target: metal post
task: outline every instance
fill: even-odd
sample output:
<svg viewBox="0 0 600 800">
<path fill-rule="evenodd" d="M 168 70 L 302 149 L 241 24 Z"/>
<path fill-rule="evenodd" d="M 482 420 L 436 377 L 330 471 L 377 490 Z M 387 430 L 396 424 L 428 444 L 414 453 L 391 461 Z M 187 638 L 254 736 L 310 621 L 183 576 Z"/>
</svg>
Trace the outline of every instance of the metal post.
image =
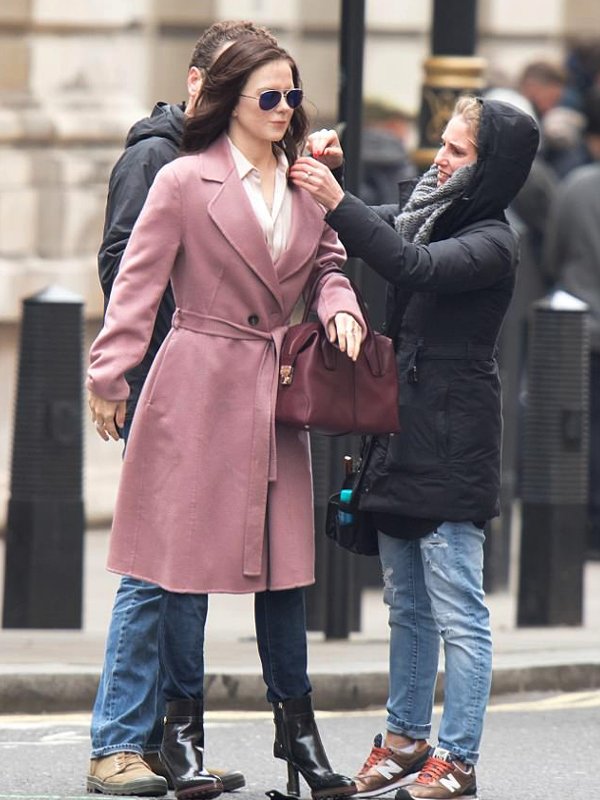
<svg viewBox="0 0 600 800">
<path fill-rule="evenodd" d="M 81 298 L 63 289 L 51 287 L 24 301 L 21 336 L 18 387 L 12 454 L 11 495 L 9 503 L 6 547 L 3 622 L 4 628 L 80 628 L 82 621 L 82 582 L 84 518 L 82 494 L 82 382 L 83 302 Z"/>
<path fill-rule="evenodd" d="M 424 62 L 424 75 L 419 123 L 419 146 L 413 158 L 422 169 L 429 167 L 439 146 L 440 136 L 451 115 L 456 100 L 460 94 L 467 91 L 477 93 L 484 87 L 485 59 L 475 57 L 477 22 L 477 0 L 433 0 L 433 19 L 431 35 L 431 57 Z"/>
<path fill-rule="evenodd" d="M 343 126 L 342 140 L 345 157 L 345 175 L 346 187 L 349 191 L 357 192 L 360 185 L 361 156 L 363 50 L 364 46 L 365 0 L 342 0 L 340 55 L 340 70 L 339 119 Z M 356 586 L 356 561 L 353 556 L 329 544 L 327 583 L 327 595 L 325 622 L 325 635 L 327 639 L 347 638 L 352 629 L 360 629 L 360 594 Z M 357 449 L 349 436 L 329 440 L 331 454 L 329 483 L 331 492 L 343 482 L 343 456 Z M 356 260 L 347 267 L 359 286 L 361 285 L 361 271 Z"/>
<path fill-rule="evenodd" d="M 589 338 L 587 305 L 563 292 L 557 292 L 550 297 L 533 303 L 528 358 L 528 398 L 525 419 L 525 441 L 522 488 L 522 523 L 517 624 L 521 626 L 546 625 L 578 625 L 582 623 L 583 581 L 587 517 L 589 413 Z"/>
<path fill-rule="evenodd" d="M 359 191 L 361 172 L 362 94 L 365 11 L 365 0 L 342 0 L 341 13 L 340 56 L 340 78 L 338 116 L 342 131 L 342 141 L 345 158 L 345 181 L 347 190 L 354 193 Z"/>
</svg>

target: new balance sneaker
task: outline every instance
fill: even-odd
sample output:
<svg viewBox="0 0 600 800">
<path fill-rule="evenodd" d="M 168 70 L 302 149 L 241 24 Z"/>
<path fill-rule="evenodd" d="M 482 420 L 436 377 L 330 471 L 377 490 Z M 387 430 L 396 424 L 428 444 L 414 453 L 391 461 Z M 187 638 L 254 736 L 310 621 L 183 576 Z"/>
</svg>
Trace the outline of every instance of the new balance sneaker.
<svg viewBox="0 0 600 800">
<path fill-rule="evenodd" d="M 413 783 L 419 771 L 430 755 L 430 749 L 426 742 L 418 741 L 408 748 L 399 749 L 383 746 L 383 734 L 377 734 L 370 754 L 355 779 L 358 797 L 373 797 L 382 795 L 408 783 Z"/>
<path fill-rule="evenodd" d="M 395 794 L 395 800 L 454 800 L 454 798 L 468 798 L 468 800 L 477 800 L 477 791 L 475 770 L 473 766 L 466 767 L 461 765 L 454 759 L 449 751 L 438 747 L 427 760 L 415 781 L 401 789 Z"/>
</svg>

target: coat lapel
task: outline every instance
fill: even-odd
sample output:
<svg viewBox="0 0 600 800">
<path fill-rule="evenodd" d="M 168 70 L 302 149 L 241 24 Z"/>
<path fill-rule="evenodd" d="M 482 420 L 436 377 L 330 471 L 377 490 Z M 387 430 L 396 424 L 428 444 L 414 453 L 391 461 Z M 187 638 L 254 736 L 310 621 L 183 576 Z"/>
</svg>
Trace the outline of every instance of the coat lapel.
<svg viewBox="0 0 600 800">
<path fill-rule="evenodd" d="M 208 205 L 208 213 L 225 238 L 271 293 L 282 310 L 284 306 L 277 274 L 261 229 L 246 193 L 238 176 L 226 138 L 222 136 L 207 152 L 211 157 L 201 159 L 201 174 L 203 179 L 216 181 L 223 184 Z"/>
<path fill-rule="evenodd" d="M 283 282 L 305 267 L 306 263 L 313 260 L 320 242 L 323 225 L 324 210 L 304 191 L 295 187 L 292 190 L 292 225 L 287 247 L 277 262 L 277 272 L 279 280 Z"/>
</svg>

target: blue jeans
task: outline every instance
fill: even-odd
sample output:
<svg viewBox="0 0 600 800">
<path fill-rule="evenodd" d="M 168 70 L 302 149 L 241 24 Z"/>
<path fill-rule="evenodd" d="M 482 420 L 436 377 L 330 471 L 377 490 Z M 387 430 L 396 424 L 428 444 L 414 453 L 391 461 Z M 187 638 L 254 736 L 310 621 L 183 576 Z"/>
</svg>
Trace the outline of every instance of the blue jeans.
<svg viewBox="0 0 600 800">
<path fill-rule="evenodd" d="M 162 735 L 157 719 L 163 709 L 159 694 L 158 630 L 162 606 L 163 590 L 156 585 L 125 576 L 121 580 L 116 596 L 106 642 L 104 664 L 93 710 L 91 727 L 92 757 L 96 758 L 123 750 L 138 752 L 158 749 Z"/>
<path fill-rule="evenodd" d="M 202 699 L 204 671 L 203 659 L 204 629 L 208 607 L 208 595 L 179 594 L 168 592 L 155 585 L 129 577 L 123 577 L 116 596 L 106 644 L 105 661 L 93 710 L 91 732 L 93 759 L 124 750 L 141 753 L 158 750 L 162 736 L 162 722 L 165 701 L 179 698 Z M 260 592 L 255 595 L 255 622 L 258 648 L 269 702 L 305 695 L 312 690 L 307 674 L 307 652 L 303 588 L 289 590 Z"/>
<path fill-rule="evenodd" d="M 445 672 L 443 712 L 438 735 L 439 745 L 463 761 L 474 765 L 477 761 L 491 682 L 492 650 L 489 613 L 485 605 L 482 582 L 484 533 L 471 522 L 443 522 L 436 531 L 416 540 L 397 539 L 379 532 L 379 546 L 384 584 L 384 601 L 389 608 L 390 642 L 390 691 L 387 708 L 387 729 L 417 739 L 424 739 L 430 735 L 433 700 L 438 667 L 440 637 L 444 644 Z"/>
</svg>

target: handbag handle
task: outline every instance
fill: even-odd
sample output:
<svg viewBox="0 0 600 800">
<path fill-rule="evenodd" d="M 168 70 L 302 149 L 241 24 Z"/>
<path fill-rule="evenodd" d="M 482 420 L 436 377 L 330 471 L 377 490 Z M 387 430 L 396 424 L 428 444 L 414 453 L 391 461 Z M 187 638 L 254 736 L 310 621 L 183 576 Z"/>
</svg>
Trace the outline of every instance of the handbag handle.
<svg viewBox="0 0 600 800">
<path fill-rule="evenodd" d="M 320 271 L 313 281 L 306 299 L 302 321 L 303 323 L 308 321 L 308 317 L 315 299 L 317 289 L 325 277 L 331 274 L 336 273 L 344 276 L 349 283 L 354 292 L 366 326 L 367 332 L 362 345 L 364 354 L 373 375 L 381 376 L 383 372 L 379 350 L 376 345 L 375 335 L 371 325 L 364 301 L 360 292 L 353 280 L 337 266 L 331 265 Z"/>
</svg>

